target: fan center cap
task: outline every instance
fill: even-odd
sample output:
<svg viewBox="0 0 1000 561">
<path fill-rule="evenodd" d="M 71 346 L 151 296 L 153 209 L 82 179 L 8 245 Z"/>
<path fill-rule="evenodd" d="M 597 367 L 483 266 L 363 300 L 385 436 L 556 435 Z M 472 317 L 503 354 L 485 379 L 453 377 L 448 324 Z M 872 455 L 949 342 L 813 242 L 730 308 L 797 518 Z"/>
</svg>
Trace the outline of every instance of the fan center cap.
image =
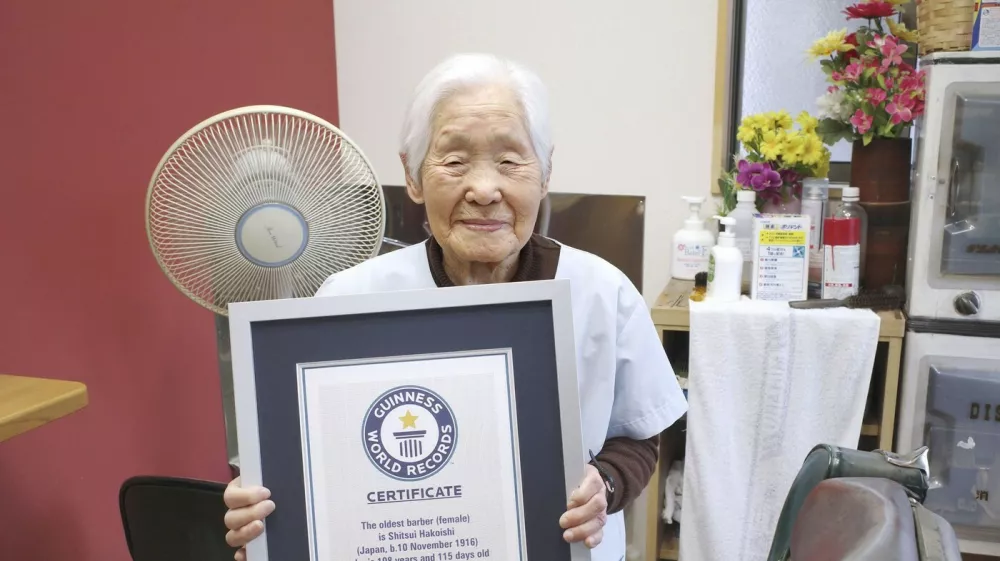
<svg viewBox="0 0 1000 561">
<path fill-rule="evenodd" d="M 302 254 L 308 243 L 308 226 L 300 212 L 291 206 L 283 203 L 266 203 L 250 208 L 238 221 L 235 234 L 237 246 L 242 255 L 251 262 L 264 267 L 279 267 L 292 262 Z"/>
</svg>

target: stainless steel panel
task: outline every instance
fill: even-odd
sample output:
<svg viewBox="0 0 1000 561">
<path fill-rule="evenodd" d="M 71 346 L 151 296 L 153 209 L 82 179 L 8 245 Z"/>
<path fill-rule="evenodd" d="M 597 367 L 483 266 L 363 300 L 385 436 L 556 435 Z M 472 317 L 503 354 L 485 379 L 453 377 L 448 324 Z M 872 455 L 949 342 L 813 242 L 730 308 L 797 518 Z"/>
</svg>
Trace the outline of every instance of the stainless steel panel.
<svg viewBox="0 0 1000 561">
<path fill-rule="evenodd" d="M 572 247 L 598 255 L 617 267 L 634 283 L 638 290 L 642 290 L 644 227 L 644 197 L 639 196 L 551 193 L 543 202 L 536 225 L 535 231 Z M 411 202 L 403 186 L 383 186 L 387 211 L 386 232 L 382 252 L 386 253 L 404 246 L 422 242 L 430 235 L 423 206 Z"/>
</svg>

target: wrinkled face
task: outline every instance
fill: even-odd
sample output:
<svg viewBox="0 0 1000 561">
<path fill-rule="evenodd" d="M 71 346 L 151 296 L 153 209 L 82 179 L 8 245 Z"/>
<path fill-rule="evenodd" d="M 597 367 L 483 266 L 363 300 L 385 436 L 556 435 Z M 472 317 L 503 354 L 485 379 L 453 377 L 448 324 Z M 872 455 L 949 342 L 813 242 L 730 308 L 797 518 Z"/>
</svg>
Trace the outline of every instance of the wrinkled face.
<svg viewBox="0 0 1000 561">
<path fill-rule="evenodd" d="M 424 204 L 432 234 L 447 253 L 461 261 L 477 263 L 499 263 L 519 252 L 532 235 L 541 199 L 546 195 L 547 185 L 543 184 L 541 160 L 534 152 L 522 112 L 514 94 L 504 87 L 479 87 L 453 94 L 440 104 L 434 119 L 428 152 L 422 167 L 419 185 L 408 177 L 408 192 L 415 202 Z"/>
</svg>

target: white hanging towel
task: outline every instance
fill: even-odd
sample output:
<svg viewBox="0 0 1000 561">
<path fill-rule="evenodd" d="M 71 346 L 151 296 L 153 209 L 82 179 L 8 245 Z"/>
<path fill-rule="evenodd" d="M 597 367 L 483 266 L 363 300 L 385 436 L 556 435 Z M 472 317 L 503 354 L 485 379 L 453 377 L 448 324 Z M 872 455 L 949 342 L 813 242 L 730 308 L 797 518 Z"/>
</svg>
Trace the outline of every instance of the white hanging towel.
<svg viewBox="0 0 1000 561">
<path fill-rule="evenodd" d="M 789 308 L 786 303 L 744 300 L 737 303 L 692 302 L 690 316 L 689 404 L 683 489 L 684 514 L 680 529 L 680 561 L 765 561 L 784 499 L 808 452 L 820 443 L 857 448 L 878 340 L 880 318 L 872 311 L 847 309 L 799 310 Z"/>
</svg>

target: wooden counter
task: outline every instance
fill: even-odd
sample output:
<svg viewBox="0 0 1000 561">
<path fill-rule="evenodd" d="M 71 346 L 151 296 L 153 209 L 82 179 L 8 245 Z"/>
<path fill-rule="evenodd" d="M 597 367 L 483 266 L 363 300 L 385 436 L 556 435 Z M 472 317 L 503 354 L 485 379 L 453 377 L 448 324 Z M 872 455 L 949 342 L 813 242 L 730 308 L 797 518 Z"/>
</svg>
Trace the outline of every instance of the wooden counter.
<svg viewBox="0 0 1000 561">
<path fill-rule="evenodd" d="M 651 309 L 652 322 L 661 329 L 680 330 L 689 330 L 689 298 L 693 285 L 693 281 L 684 281 L 672 279 L 665 290 L 659 296 Z M 886 340 L 890 338 L 903 338 L 905 331 L 905 315 L 900 311 L 877 312 L 881 319 L 880 326 L 880 341 Z"/>
<path fill-rule="evenodd" d="M 0 442 L 33 429 L 74 412 L 86 406 L 88 402 L 87 386 L 79 382 L 5 375 L 0 374 Z"/>
</svg>

